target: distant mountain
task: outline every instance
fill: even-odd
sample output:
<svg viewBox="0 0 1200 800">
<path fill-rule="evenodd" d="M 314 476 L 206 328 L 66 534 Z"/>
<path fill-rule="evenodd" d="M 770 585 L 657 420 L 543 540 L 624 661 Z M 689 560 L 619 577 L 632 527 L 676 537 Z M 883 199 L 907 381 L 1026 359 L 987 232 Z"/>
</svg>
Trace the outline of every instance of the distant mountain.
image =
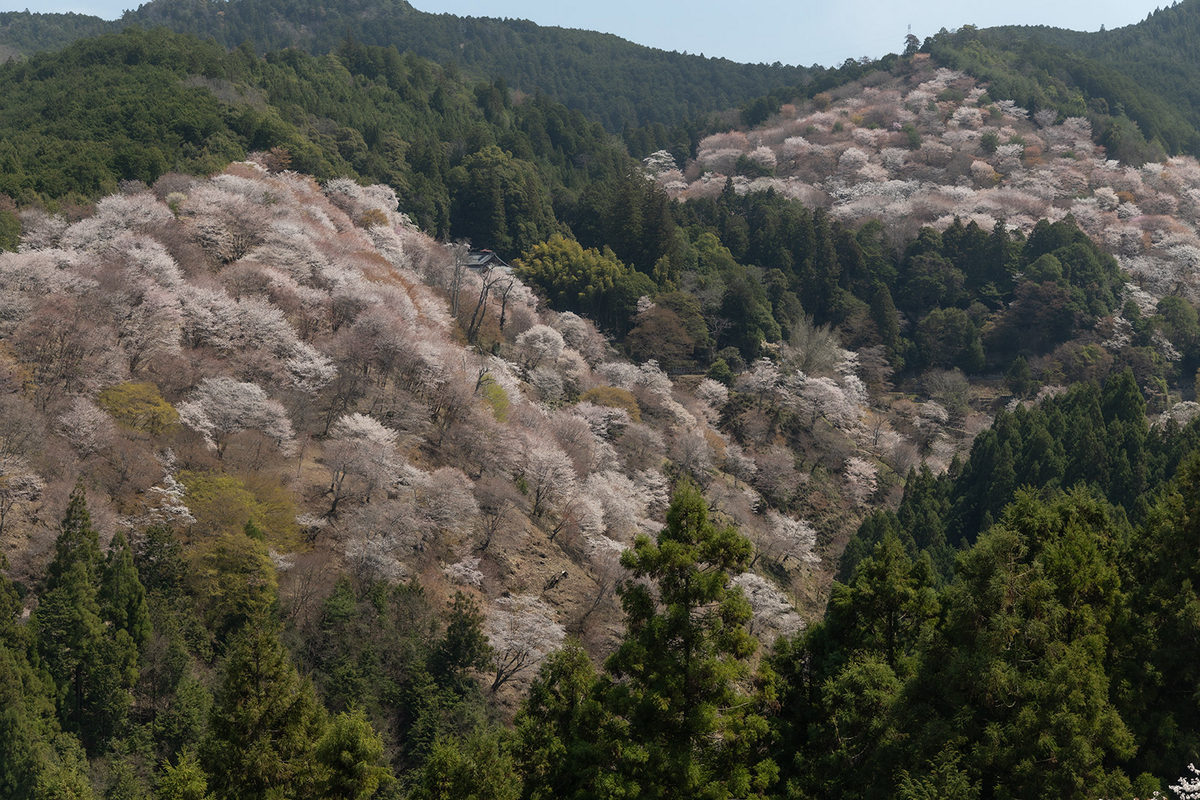
<svg viewBox="0 0 1200 800">
<path fill-rule="evenodd" d="M 5 60 L 11 57 L 27 56 L 42 50 L 56 50 L 82 38 L 96 35 L 113 30 L 117 24 L 97 17 L 72 13 L 58 14 L 34 14 L 27 10 L 20 12 L 0 12 L 0 56 Z"/>
<path fill-rule="evenodd" d="M 523 20 L 462 17 L 422 12 L 402 0 L 220 0 L 155 0 L 113 22 L 75 14 L 0 13 L 0 52 L 27 56 L 39 50 L 58 48 L 79 38 L 130 26 L 161 27 L 214 40 L 230 49 L 250 41 L 258 52 L 296 47 L 318 55 L 333 51 L 348 39 L 367 45 L 394 46 L 446 65 L 453 64 L 476 78 L 491 80 L 502 75 L 511 87 L 531 93 L 539 89 L 568 106 L 601 121 L 609 131 L 658 123 L 671 127 L 713 112 L 738 107 L 777 90 L 810 82 L 825 71 L 820 68 L 741 64 L 724 59 L 668 52 L 638 45 L 610 34 L 542 26 Z"/>
<path fill-rule="evenodd" d="M 1098 128 L 1103 144 L 1122 157 L 1155 159 L 1160 151 L 1196 153 L 1200 148 L 1200 6 L 1199 0 L 1186 0 L 1150 14 L 1145 21 L 1115 30 L 1086 33 L 1042 26 L 1013 26 L 979 30 L 968 27 L 927 40 L 927 49 L 944 62 L 993 83 L 991 95 L 1014 100 L 1032 110 L 1048 106 L 1066 115 L 1088 116 Z M 1137 124 L 1133 131 L 1122 119 Z"/>
</svg>

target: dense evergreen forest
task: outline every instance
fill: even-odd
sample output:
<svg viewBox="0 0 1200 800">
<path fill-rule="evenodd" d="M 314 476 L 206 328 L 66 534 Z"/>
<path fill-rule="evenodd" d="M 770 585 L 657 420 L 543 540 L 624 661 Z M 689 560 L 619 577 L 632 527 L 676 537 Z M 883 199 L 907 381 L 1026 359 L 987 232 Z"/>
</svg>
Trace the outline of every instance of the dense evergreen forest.
<svg viewBox="0 0 1200 800">
<path fill-rule="evenodd" d="M 1200 573 L 1200 318 L 1187 282 L 1154 295 L 1123 270 L 1157 247 L 1185 266 L 1193 256 L 1200 166 L 1172 156 L 1200 147 L 1193 107 L 1088 38 L 967 29 L 910 42 L 906 54 L 829 70 L 739 65 L 648 50 L 601 35 L 420 13 L 409 5 L 152 2 L 111 27 L 76 15 L 0 14 L 6 45 L 26 55 L 0 66 L 0 797 L 130 799 L 423 798 L 1126 798 L 1195 791 L 1180 775 L 1199 757 Z M 995 189 L 998 209 L 1046 209 L 1046 219 L 946 213 L 931 225 L 892 226 L 836 205 L 869 185 L 932 195 L 941 180 L 960 198 Z M 1169 49 L 1193 2 L 1155 14 L 1140 30 Z M 466 243 L 512 260 L 512 272 L 467 270 Z M 806 204 L 768 185 L 789 170 L 811 172 Z M 1085 233 L 1109 218 L 1127 226 L 1112 240 Z M 1117 30 L 1102 40 L 1133 55 L 1136 42 Z"/>
<path fill-rule="evenodd" d="M 298 2 L 294 0 L 243 0 L 212 2 L 193 0 L 155 0 L 111 23 L 75 14 L 0 13 L 0 45 L 26 55 L 63 46 L 80 37 L 118 31 L 133 24 L 148 29 L 160 26 L 214 41 L 229 49 L 248 42 L 258 53 L 295 47 L 317 56 L 336 50 L 347 38 L 366 45 L 392 46 L 445 66 L 454 65 L 475 80 L 493 80 L 500 75 L 513 86 L 531 94 L 541 90 L 573 110 L 582 111 L 614 132 L 658 123 L 670 128 L 742 105 L 778 89 L 804 84 L 828 71 L 823 68 L 741 64 L 722 59 L 654 50 L 607 34 L 541 26 L 522 20 L 476 18 L 421 12 L 403 0 L 342 0 L 332 3 Z"/>
<path fill-rule="evenodd" d="M 1200 88 L 1196 78 L 1197 59 L 1194 43 L 1200 18 L 1200 8 L 1192 2 L 1176 2 L 1155 10 L 1141 23 L 1113 30 L 1085 33 L 1040 27 L 997 28 L 992 32 L 1003 41 L 1029 40 L 1062 47 L 1085 56 L 1143 87 L 1171 105 L 1194 127 L 1200 118 L 1197 111 Z M 1110 107 L 1115 101 L 1108 99 Z M 1142 121 L 1130 113 L 1142 125 Z"/>
</svg>

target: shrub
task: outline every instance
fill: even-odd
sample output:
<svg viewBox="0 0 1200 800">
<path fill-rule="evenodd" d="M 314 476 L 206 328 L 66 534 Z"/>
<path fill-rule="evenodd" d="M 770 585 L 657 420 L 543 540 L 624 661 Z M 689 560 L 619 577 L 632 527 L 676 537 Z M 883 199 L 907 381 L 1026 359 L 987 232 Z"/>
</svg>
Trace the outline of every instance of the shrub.
<svg viewBox="0 0 1200 800">
<path fill-rule="evenodd" d="M 155 384 L 126 382 L 108 387 L 99 393 L 98 402 L 120 425 L 155 436 L 161 435 L 179 424 L 179 416 L 175 409 L 161 394 Z"/>
<path fill-rule="evenodd" d="M 580 401 L 586 401 L 598 406 L 626 409 L 632 422 L 640 422 L 640 409 L 634 395 L 627 390 L 611 386 L 599 386 L 584 392 L 580 397 Z"/>
</svg>

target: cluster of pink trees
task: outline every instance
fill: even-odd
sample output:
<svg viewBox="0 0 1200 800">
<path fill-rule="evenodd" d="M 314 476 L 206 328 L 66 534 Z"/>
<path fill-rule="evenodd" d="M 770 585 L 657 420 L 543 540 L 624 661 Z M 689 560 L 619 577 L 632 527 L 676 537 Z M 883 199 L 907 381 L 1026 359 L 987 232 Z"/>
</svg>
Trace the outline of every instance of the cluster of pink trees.
<svg viewBox="0 0 1200 800">
<path fill-rule="evenodd" d="M 990 101 L 984 86 L 953 70 L 929 68 L 919 79 L 895 77 L 874 86 L 844 87 L 833 98 L 823 95 L 752 130 L 713 134 L 700 142 L 697 159 L 680 171 L 667 168 L 652 155 L 649 172 L 673 197 L 716 197 L 729 178 L 738 193 L 772 190 L 810 205 L 827 207 L 833 216 L 853 224 L 877 218 L 902 237 L 923 224 L 945 229 L 956 217 L 991 229 L 998 219 L 1027 232 L 1041 219 L 1058 220 L 1070 214 L 1144 286 L 1159 295 L 1182 290 L 1194 301 L 1200 298 L 1191 251 L 1180 248 L 1198 246 L 1197 225 L 1200 221 L 1200 165 L 1191 156 L 1135 167 L 1110 160 L 1094 141 L 1089 122 L 1083 118 L 1058 119 L 1052 110 L 1031 115 L 1012 101 Z M 738 174 L 739 159 L 748 160 L 770 175 L 752 177 Z"/>
<path fill-rule="evenodd" d="M 161 522 L 206 538 L 244 508 L 285 515 L 267 526 L 276 571 L 293 581 L 295 536 L 306 533 L 320 557 L 333 559 L 365 581 L 419 578 L 433 589 L 456 587 L 484 600 L 495 658 L 494 688 L 522 677 L 562 640 L 564 627 L 601 612 L 615 616 L 620 551 L 638 535 L 660 529 L 673 482 L 687 475 L 712 488 L 741 479 L 758 510 L 738 517 L 755 535 L 766 561 L 793 571 L 819 568 L 813 527 L 774 510 L 758 492 L 792 491 L 805 477 L 782 451 L 746 452 L 714 428 L 731 391 L 712 379 L 683 390 L 653 361 L 638 365 L 621 360 L 593 324 L 574 314 L 549 312 L 512 273 L 463 270 L 461 249 L 429 240 L 399 211 L 392 190 L 269 171 L 251 160 L 205 180 L 168 175 L 151 189 L 109 197 L 73 219 L 28 211 L 21 253 L 0 253 L 0 411 L 32 436 L 22 439 L 0 422 L 0 537 L 37 529 L 40 517 L 55 518 L 77 476 L 92 486 L 96 520 L 134 530 Z M 818 397 L 822 386 L 853 407 L 859 400 L 846 376 L 788 385 L 761 365 L 753 393 L 813 402 L 816 414 L 850 427 L 855 416 Z M 530 575 L 513 569 L 514 558 L 530 545 L 555 551 L 568 569 L 556 570 L 541 596 L 526 593 Z M 776 629 L 787 595 L 747 578 L 766 629 Z M 781 169 L 780 150 L 780 141 L 731 142 L 764 170 Z M 551 591 L 565 579 L 582 598 L 568 619 Z M 16 560 L 18 569 L 35 574 L 47 550 L 32 547 Z M 236 501 L 191 494 L 199 485 L 236 493 Z M 669 175 L 673 164 L 650 165 Z"/>
</svg>

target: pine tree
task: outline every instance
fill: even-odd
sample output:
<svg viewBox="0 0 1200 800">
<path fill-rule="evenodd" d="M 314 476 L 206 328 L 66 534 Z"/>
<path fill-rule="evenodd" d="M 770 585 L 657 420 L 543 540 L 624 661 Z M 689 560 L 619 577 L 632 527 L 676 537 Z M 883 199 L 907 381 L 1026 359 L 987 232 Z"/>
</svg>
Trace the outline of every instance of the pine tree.
<svg viewBox="0 0 1200 800">
<path fill-rule="evenodd" d="M 730 575 L 746 565 L 752 547 L 733 527 L 718 528 L 709 521 L 706 501 L 696 486 L 686 482 L 678 488 L 656 543 L 641 535 L 621 561 L 635 576 L 619 589 L 627 624 L 626 637 L 607 663 L 608 681 L 604 693 L 610 716 L 603 737 L 613 756 L 613 770 L 599 777 L 603 792 L 638 789 L 641 797 L 758 797 L 768 789 L 777 771 L 765 754 L 766 722 L 753 711 L 753 700 L 742 695 L 737 687 L 750 676 L 746 661 L 758 644 L 744 627 L 752 612 L 741 592 L 729 588 Z"/>
<path fill-rule="evenodd" d="M 35 668 L 28 656 L 32 638 L 29 629 L 17 621 L 22 606 L 12 583 L 0 574 L 0 796 L 10 800 L 23 800 L 53 796 L 91 798 L 91 789 L 86 774 L 86 759 L 75 737 L 62 735 L 56 716 L 56 687 L 43 670 Z"/>
<path fill-rule="evenodd" d="M 69 497 L 68 506 L 60 527 L 60 533 L 55 542 L 55 556 L 48 569 L 46 591 L 52 591 L 61 584 L 64 575 L 76 562 L 82 565 L 91 584 L 98 582 L 103 563 L 96 530 L 92 527 L 90 514 L 87 508 L 85 491 L 82 484 L 77 484 Z"/>
<path fill-rule="evenodd" d="M 82 486 L 77 486 L 70 498 L 44 591 L 32 620 L 39 654 L 58 687 L 58 711 L 64 728 L 77 734 L 89 752 L 94 753 L 117 731 L 132 704 L 130 689 L 137 680 L 137 647 L 129 631 L 107 626 L 100 604 L 100 583 L 103 566 L 96 531 L 92 526 Z"/>
<path fill-rule="evenodd" d="M 458 591 L 450 609 L 450 619 L 444 636 L 434 649 L 429 658 L 429 669 L 436 680 L 448 688 L 465 693 L 469 684 L 471 672 L 486 669 L 490 662 L 491 648 L 483 631 L 483 616 L 475 600 Z"/>
<path fill-rule="evenodd" d="M 550 655 L 542 665 L 516 720 L 518 740 L 517 756 L 524 779 L 524 797 L 534 800 L 573 797 L 596 782 L 603 760 L 597 739 L 605 719 L 605 711 L 597 695 L 597 674 L 584 648 L 576 642 L 568 642 L 562 649 Z"/>
<path fill-rule="evenodd" d="M 209 735 L 200 757 L 217 796 L 234 800 L 260 800 L 264 798 L 303 796 L 315 784 L 314 749 L 321 731 L 320 711 L 311 685 L 298 674 L 279 638 L 275 624 L 261 615 L 246 625 L 238 636 L 225 663 L 210 720 Z"/>
<path fill-rule="evenodd" d="M 101 580 L 99 598 L 103 619 L 116 630 L 127 632 L 139 649 L 143 648 L 153 633 L 146 598 L 146 593 L 134 564 L 132 552 L 123 533 L 118 532 L 113 540 Z"/>
<path fill-rule="evenodd" d="M 1134 753 L 1134 740 L 1114 705 L 1106 663 L 1110 627 L 1124 605 L 1115 556 L 1128 534 L 1123 518 L 1104 502 L 1079 489 L 1047 503 L 1029 491 L 1019 491 L 1001 521 L 959 560 L 956 583 L 945 593 L 945 622 L 921 660 L 922 670 L 908 688 L 907 731 L 914 745 L 909 757 L 922 764 L 949 750 L 962 752 L 964 768 L 981 786 L 984 797 L 1091 797 L 1130 793 L 1128 780 L 1116 766 Z"/>
<path fill-rule="evenodd" d="M 213 796 L 208 791 L 207 778 L 194 752 L 189 750 L 181 754 L 177 764 L 173 765 L 164 760 L 162 772 L 157 788 L 157 797 L 161 800 L 213 800 Z"/>
<path fill-rule="evenodd" d="M 360 708 L 338 714 L 331 722 L 316 745 L 315 753 L 318 775 L 318 796 L 327 800 L 366 800 L 374 795 L 379 788 L 395 780 L 384 761 L 384 743 Z"/>
<path fill-rule="evenodd" d="M 1193 758 L 1200 747 L 1200 700 L 1195 691 L 1200 682 L 1200 665 L 1195 656 L 1200 639 L 1200 492 L 1200 455 L 1193 454 L 1180 468 L 1175 479 L 1151 509 L 1144 526 L 1129 549 L 1133 613 L 1124 632 L 1127 640 L 1122 676 L 1132 689 L 1124 700 L 1127 718 L 1144 744 L 1137 755 L 1141 768 L 1166 775 Z"/>
</svg>

